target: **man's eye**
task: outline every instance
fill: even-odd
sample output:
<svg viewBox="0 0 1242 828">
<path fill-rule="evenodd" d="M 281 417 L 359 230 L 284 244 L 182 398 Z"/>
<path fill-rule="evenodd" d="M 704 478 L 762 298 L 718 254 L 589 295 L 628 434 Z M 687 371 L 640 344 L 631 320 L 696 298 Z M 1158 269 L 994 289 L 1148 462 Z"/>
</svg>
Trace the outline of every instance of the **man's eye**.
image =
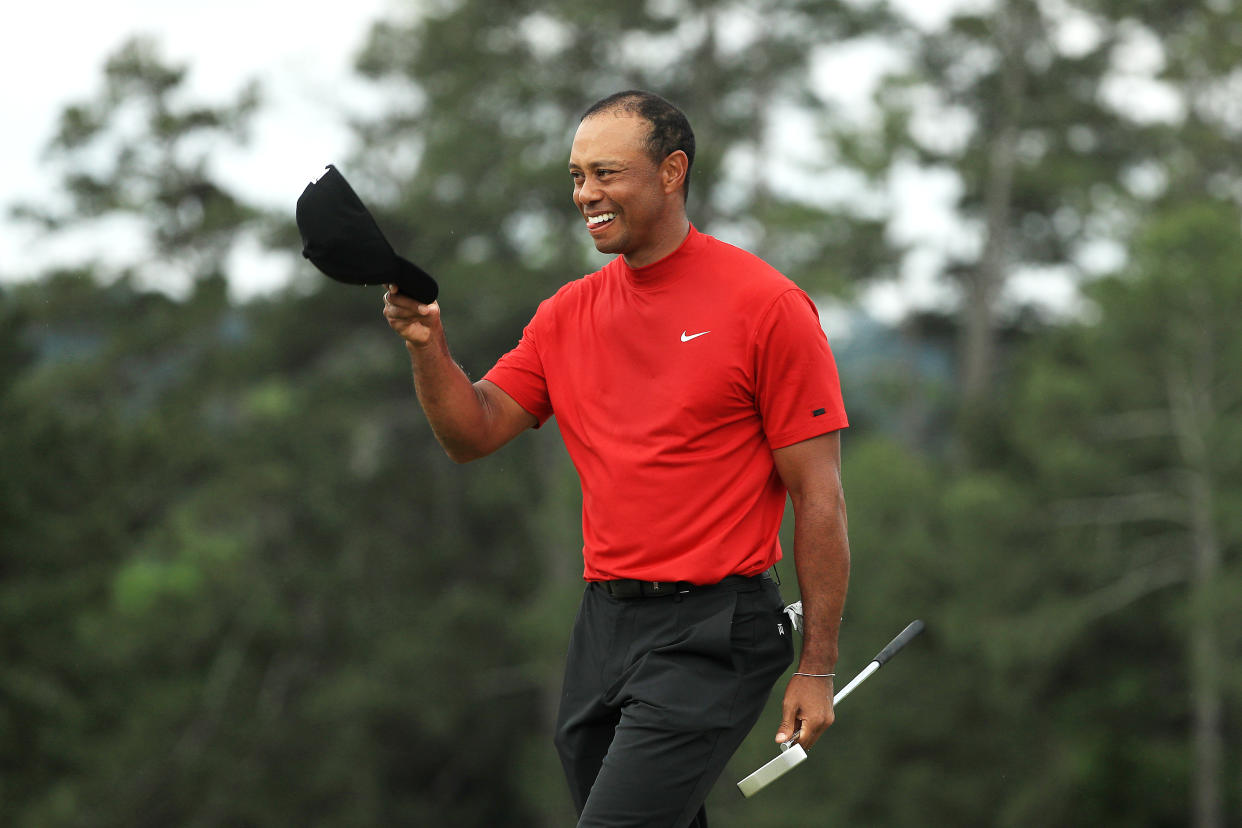
<svg viewBox="0 0 1242 828">
<path fill-rule="evenodd" d="M 598 178 L 603 178 L 613 174 L 614 171 L 607 169 L 599 169 L 596 174 Z"/>
</svg>

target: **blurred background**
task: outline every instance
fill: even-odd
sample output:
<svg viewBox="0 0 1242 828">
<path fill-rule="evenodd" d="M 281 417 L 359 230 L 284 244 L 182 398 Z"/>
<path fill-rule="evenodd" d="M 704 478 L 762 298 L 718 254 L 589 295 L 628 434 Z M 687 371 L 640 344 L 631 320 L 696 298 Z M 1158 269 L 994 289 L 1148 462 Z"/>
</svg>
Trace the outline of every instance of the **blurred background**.
<svg viewBox="0 0 1242 828">
<path fill-rule="evenodd" d="M 751 801 L 732 784 L 773 755 L 774 704 L 711 795 L 713 826 L 1220 826 L 1242 824 L 1242 12 L 1231 0 L 906 0 L 654 0 L 605 4 L 412 0 L 284 9 L 275 3 L 131 3 L 72 13 L 51 4 L 7 34 L 6 170 L 0 248 L 0 826 L 572 826 L 574 814 L 549 740 L 568 628 L 581 588 L 578 482 L 551 423 L 476 465 L 454 466 L 440 451 L 413 398 L 405 351 L 381 318 L 382 291 L 331 284 L 301 259 L 292 205 L 325 162 L 340 166 L 399 249 L 436 275 L 454 355 L 477 378 L 514 342 L 542 297 L 601 264 L 571 206 L 566 154 L 579 112 L 598 97 L 629 87 L 653 89 L 686 109 L 699 138 L 689 211 L 697 227 L 765 256 L 815 297 L 839 363 L 852 424 L 843 441 L 854 567 L 838 670 L 850 676 L 915 616 L 929 631 L 850 699 L 809 762 Z M 787 601 L 798 597 L 791 560 L 780 566 Z"/>
</svg>

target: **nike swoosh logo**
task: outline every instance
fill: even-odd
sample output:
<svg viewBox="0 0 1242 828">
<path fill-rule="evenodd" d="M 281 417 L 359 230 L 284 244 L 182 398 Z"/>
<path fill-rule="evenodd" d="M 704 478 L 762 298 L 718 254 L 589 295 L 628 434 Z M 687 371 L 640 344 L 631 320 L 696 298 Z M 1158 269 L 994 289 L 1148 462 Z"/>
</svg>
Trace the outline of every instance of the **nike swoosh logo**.
<svg viewBox="0 0 1242 828">
<path fill-rule="evenodd" d="M 684 330 L 681 336 L 681 342 L 687 342 L 710 333 L 712 331 L 706 331 L 694 334 L 687 334 Z"/>
</svg>

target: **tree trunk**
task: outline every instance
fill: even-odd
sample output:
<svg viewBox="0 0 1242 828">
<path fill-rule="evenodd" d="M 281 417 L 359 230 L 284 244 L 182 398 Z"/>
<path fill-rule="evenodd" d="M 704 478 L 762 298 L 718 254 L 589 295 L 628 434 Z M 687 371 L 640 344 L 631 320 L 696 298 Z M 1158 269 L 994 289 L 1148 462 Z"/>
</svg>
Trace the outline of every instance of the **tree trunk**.
<svg viewBox="0 0 1242 828">
<path fill-rule="evenodd" d="M 1210 481 L 1196 474 L 1191 482 L 1192 543 L 1190 648 L 1194 759 L 1193 772 L 1193 825 L 1197 828 L 1223 828 L 1223 792 L 1221 783 L 1224 748 L 1222 726 L 1221 652 L 1212 609 L 1213 585 L 1220 576 L 1221 552 L 1212 521 L 1212 493 Z"/>
<path fill-rule="evenodd" d="M 1025 75 L 1024 56 L 1028 28 L 1025 13 L 1018 3 L 1003 3 L 997 9 L 993 24 L 997 50 L 1001 60 L 1001 98 L 995 102 L 997 118 L 988 148 L 986 179 L 984 187 L 985 232 L 984 247 L 978 266 L 967 273 L 963 281 L 963 308 L 960 359 L 962 378 L 962 399 L 968 408 L 985 398 L 991 387 L 996 357 L 996 305 L 1008 271 L 1013 185 Z"/>
<path fill-rule="evenodd" d="M 1212 397 L 1214 372 L 1210 330 L 1196 331 L 1197 346 L 1188 365 L 1172 365 L 1165 374 L 1174 434 L 1185 471 L 1191 543 L 1189 647 L 1193 753 L 1192 782 L 1192 825 L 1196 828 L 1223 828 L 1223 766 L 1224 762 L 1222 664 L 1213 587 L 1221 576 L 1222 552 L 1215 522 L 1215 496 L 1211 465 L 1212 450 L 1207 439 L 1215 414 Z"/>
<path fill-rule="evenodd" d="M 696 47 L 690 64 L 693 68 L 690 82 L 691 98 L 686 104 L 693 104 L 698 111 L 694 117 L 700 119 L 705 123 L 717 123 L 716 106 L 719 97 L 717 93 L 714 73 L 721 71 L 717 50 L 717 14 L 709 8 L 701 12 L 705 28 L 702 40 Z M 693 207 L 691 211 L 694 223 L 700 229 L 709 228 L 716 217 L 714 195 L 716 184 L 711 175 L 692 179 Z"/>
</svg>

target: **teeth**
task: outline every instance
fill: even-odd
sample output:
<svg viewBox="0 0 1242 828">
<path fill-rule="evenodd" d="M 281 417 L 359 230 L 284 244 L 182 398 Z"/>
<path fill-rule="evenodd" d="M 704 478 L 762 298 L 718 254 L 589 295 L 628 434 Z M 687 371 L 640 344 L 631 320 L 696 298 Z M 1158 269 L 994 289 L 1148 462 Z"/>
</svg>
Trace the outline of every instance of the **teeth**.
<svg viewBox="0 0 1242 828">
<path fill-rule="evenodd" d="M 596 225 L 615 218 L 616 213 L 606 213 L 596 216 L 587 217 L 586 220 L 589 225 Z"/>
</svg>

